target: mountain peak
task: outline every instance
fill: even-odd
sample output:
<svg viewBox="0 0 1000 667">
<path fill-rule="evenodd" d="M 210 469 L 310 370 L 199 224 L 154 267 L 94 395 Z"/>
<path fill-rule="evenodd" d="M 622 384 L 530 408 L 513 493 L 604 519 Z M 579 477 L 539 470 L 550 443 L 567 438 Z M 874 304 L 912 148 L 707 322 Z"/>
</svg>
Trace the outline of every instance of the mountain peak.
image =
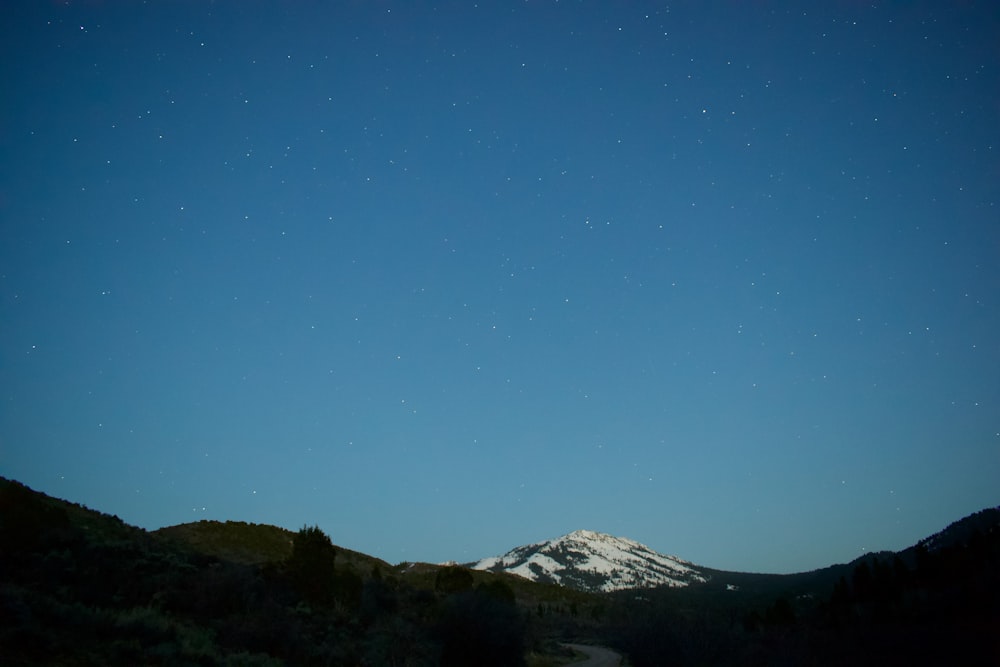
<svg viewBox="0 0 1000 667">
<path fill-rule="evenodd" d="M 618 538 L 606 533 L 584 529 L 578 529 L 562 537 L 564 538 L 598 541 L 624 540 L 626 538 Z"/>
<path fill-rule="evenodd" d="M 587 591 L 605 591 L 662 586 L 680 587 L 695 582 L 707 582 L 707 576 L 690 563 L 675 557 L 660 554 L 636 541 L 582 528 L 558 538 L 518 547 L 501 556 L 484 559 L 469 565 L 474 569 L 509 572 L 535 581 L 558 584 Z"/>
</svg>

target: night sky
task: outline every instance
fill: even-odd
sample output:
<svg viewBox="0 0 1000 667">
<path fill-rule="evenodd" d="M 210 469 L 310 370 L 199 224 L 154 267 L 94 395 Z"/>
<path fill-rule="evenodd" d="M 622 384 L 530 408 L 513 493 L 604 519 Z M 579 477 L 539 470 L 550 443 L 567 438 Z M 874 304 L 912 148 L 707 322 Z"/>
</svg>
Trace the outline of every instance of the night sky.
<svg viewBox="0 0 1000 667">
<path fill-rule="evenodd" d="M 993 2 L 807 3 L 751 2 L 628 3 L 622 2 L 192 2 L 13 2 L 0 11 L 0 474 L 149 529 L 203 519 L 321 527 L 338 544 L 392 561 L 471 561 L 581 528 L 613 533 L 712 568 L 773 572 L 799 571 L 851 560 L 867 550 L 901 549 L 967 514 L 1000 503 L 1000 6 Z"/>
</svg>

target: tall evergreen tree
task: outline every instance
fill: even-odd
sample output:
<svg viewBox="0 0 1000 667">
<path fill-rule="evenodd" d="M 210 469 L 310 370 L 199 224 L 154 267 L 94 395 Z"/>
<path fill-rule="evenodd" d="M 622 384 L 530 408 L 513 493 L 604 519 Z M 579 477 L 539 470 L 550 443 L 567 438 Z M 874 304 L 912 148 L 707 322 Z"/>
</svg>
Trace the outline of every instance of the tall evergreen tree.
<svg viewBox="0 0 1000 667">
<path fill-rule="evenodd" d="M 288 574 L 293 584 L 300 593 L 310 601 L 316 603 L 328 603 L 333 600 L 335 592 L 335 566 L 336 550 L 328 536 L 317 526 L 304 527 L 293 537 L 293 551 L 286 564 Z"/>
</svg>

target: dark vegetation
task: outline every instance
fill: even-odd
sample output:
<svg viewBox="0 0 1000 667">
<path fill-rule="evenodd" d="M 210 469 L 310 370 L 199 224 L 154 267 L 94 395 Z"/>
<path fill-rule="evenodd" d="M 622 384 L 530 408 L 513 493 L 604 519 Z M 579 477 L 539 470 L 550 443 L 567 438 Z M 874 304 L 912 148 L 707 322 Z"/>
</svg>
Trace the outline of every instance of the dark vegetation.
<svg viewBox="0 0 1000 667">
<path fill-rule="evenodd" d="M 110 516 L 37 493 L 18 483 L 0 478 L 0 665 L 393 665 L 524 665 L 530 656 L 559 655 L 556 637 L 572 622 L 573 614 L 589 605 L 587 595 L 554 586 L 541 586 L 510 576 L 423 564 L 390 565 L 372 557 L 336 547 L 318 527 L 307 527 L 295 533 L 274 527 L 232 522 L 201 522 L 150 533 Z"/>
<path fill-rule="evenodd" d="M 627 653 L 636 667 L 703 665 L 844 665 L 881 667 L 899 665 L 1000 665 L 1000 509 L 985 510 L 956 523 L 940 534 L 898 554 L 890 552 L 868 555 L 849 564 L 791 576 L 716 573 L 711 582 L 687 588 L 618 593 L 609 608 L 606 641 Z"/>
<path fill-rule="evenodd" d="M 682 589 L 656 589 L 597 595 L 528 581 L 508 575 L 425 564 L 392 564 L 336 546 L 317 526 L 293 532 L 274 527 L 234 522 L 198 522 L 150 533 L 103 514 L 38 493 L 0 477 L 0 665 L 531 665 L 557 665 L 568 659 L 558 641 L 597 641 L 620 649 L 633 665 L 843 665 L 1000 664 L 1000 510 L 981 511 L 905 552 L 878 554 L 815 572 L 785 576 L 712 572 L 711 582 Z"/>
</svg>

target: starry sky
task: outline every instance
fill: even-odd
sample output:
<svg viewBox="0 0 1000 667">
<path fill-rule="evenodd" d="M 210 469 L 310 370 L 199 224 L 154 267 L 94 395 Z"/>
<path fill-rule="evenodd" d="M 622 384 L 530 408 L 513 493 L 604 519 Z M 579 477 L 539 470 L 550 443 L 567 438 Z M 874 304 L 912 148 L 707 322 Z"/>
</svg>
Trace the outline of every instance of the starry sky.
<svg viewBox="0 0 1000 667">
<path fill-rule="evenodd" d="M 584 527 L 626 537 L 709 567 L 787 573 L 848 561 L 868 550 L 901 549 L 1000 498 L 1000 8 L 994 2 L 807 3 L 783 2 L 191 2 L 16 2 L 4 6 L 0 40 L 0 474 L 149 529 L 203 519 L 321 527 L 338 544 L 392 561 L 472 561 Z"/>
</svg>

